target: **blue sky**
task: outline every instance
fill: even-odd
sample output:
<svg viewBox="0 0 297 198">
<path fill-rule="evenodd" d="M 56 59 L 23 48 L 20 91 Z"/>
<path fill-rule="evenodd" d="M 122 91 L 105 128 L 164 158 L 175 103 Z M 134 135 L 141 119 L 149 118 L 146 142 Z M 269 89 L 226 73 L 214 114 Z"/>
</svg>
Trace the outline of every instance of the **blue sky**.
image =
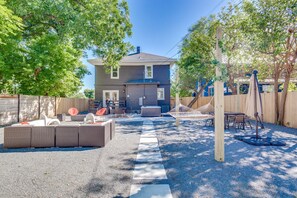
<svg viewBox="0 0 297 198">
<path fill-rule="evenodd" d="M 178 51 L 178 47 L 173 48 L 187 33 L 189 28 L 202 17 L 219 12 L 221 8 L 227 4 L 229 0 L 127 0 L 130 12 L 130 20 L 133 25 L 131 38 L 126 38 L 133 46 L 140 46 L 142 52 L 146 52 L 163 56 L 177 58 L 176 54 Z M 95 77 L 94 76 L 94 66 L 88 64 L 86 60 L 90 58 L 93 58 L 92 53 L 88 52 L 89 57 L 82 60 L 88 67 L 92 74 L 85 77 L 84 80 L 84 85 L 83 89 L 88 88 L 94 88 Z M 232 1 L 236 3 L 236 0 Z"/>
</svg>

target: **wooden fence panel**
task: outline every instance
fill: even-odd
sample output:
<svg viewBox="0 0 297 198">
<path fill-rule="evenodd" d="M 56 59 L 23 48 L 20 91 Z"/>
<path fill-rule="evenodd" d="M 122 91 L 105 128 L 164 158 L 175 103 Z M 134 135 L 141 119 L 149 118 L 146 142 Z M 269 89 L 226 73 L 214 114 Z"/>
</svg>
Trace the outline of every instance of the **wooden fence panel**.
<svg viewBox="0 0 297 198">
<path fill-rule="evenodd" d="M 44 113 L 46 116 L 51 117 L 55 116 L 55 97 L 53 97 L 41 96 L 40 99 L 40 114 Z"/>
<path fill-rule="evenodd" d="M 67 113 L 69 108 L 76 107 L 80 111 L 88 111 L 88 104 L 89 99 L 62 98 L 49 97 L 43 96 L 29 96 L 25 95 L 15 96 L 0 95 L 0 125 L 6 125 L 18 122 L 33 120 L 38 119 L 43 112 L 47 117 L 52 117 L 59 113 Z"/>
<path fill-rule="evenodd" d="M 0 125 L 5 125 L 17 122 L 18 120 L 18 100 L 17 96 L 13 96 L 9 97 L 0 97 Z"/>
<path fill-rule="evenodd" d="M 287 96 L 287 99 L 285 107 L 285 113 L 284 122 L 286 126 L 291 127 L 297 128 L 297 92 L 289 92 Z"/>
<path fill-rule="evenodd" d="M 88 111 L 88 103 L 89 99 L 67 98 L 56 98 L 57 104 L 57 111 L 56 109 L 57 114 L 67 113 L 69 109 L 69 108 L 73 107 L 77 108 L 80 112 L 84 111 Z"/>
<path fill-rule="evenodd" d="M 297 92 L 288 92 L 285 108 L 284 124 L 289 127 L 297 128 L 297 107 L 296 103 L 297 99 Z M 225 96 L 224 98 L 225 112 L 245 112 L 246 104 L 246 95 L 231 95 L 229 96 Z M 274 97 L 274 93 L 261 93 L 263 108 L 263 114 L 264 122 L 273 123 L 275 118 Z M 208 103 L 213 97 L 201 97 L 193 106 L 194 110 L 195 109 Z M 185 105 L 187 106 L 194 97 L 186 97 L 184 98 L 180 98 L 181 104 Z M 175 101 L 173 97 L 171 100 L 171 104 L 175 105 Z M 280 101 L 282 93 L 279 93 L 279 104 L 280 106 Z M 214 105 L 214 101 L 212 101 L 211 105 Z"/>
<path fill-rule="evenodd" d="M 36 96 L 20 95 L 20 112 L 19 117 L 20 121 L 25 121 L 34 120 L 39 118 L 39 111 L 38 113 L 39 105 L 39 98 L 40 97 Z"/>
</svg>

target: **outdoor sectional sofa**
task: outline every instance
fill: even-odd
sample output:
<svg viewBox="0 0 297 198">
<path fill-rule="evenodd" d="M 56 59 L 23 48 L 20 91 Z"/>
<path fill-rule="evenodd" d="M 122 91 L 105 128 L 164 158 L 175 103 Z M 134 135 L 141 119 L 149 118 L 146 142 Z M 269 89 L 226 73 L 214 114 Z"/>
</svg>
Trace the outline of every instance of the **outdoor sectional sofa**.
<svg viewBox="0 0 297 198">
<path fill-rule="evenodd" d="M 37 148 L 44 147 L 76 147 L 80 146 L 93 147 L 104 147 L 110 140 L 114 138 L 115 134 L 115 120 L 108 120 L 108 121 L 92 124 L 78 124 L 70 123 L 66 125 L 61 124 L 53 126 L 46 126 L 34 125 L 34 123 L 41 123 L 40 121 L 36 122 L 37 121 L 30 122 L 26 125 L 22 125 L 18 124 L 10 126 L 4 128 L 4 148 L 24 148 L 33 147 Z"/>
</svg>

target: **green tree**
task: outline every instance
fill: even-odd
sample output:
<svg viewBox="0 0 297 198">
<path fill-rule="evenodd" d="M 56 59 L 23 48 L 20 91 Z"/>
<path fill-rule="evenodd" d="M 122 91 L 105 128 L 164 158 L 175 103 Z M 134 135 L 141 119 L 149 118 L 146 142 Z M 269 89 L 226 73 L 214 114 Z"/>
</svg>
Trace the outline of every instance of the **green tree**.
<svg viewBox="0 0 297 198">
<path fill-rule="evenodd" d="M 19 45 L 20 39 L 20 34 L 23 27 L 21 18 L 20 18 L 13 13 L 13 11 L 6 6 L 6 1 L 0 0 L 0 92 L 7 93 L 15 93 L 17 87 L 15 85 L 15 80 L 12 74 L 14 71 L 7 69 L 7 63 L 11 64 L 11 65 L 15 64 L 16 60 L 21 62 L 22 58 L 20 55 L 20 49 Z"/>
<path fill-rule="evenodd" d="M 83 91 L 85 96 L 88 98 L 93 98 L 91 99 L 95 98 L 94 92 L 95 93 L 94 89 L 86 89 Z"/>
<path fill-rule="evenodd" d="M 216 39 L 215 39 L 218 22 L 213 15 L 207 18 L 201 18 L 189 31 L 189 35 L 184 40 L 181 49 L 181 53 L 180 58 L 178 62 L 180 83 L 179 84 L 180 88 L 196 93 L 196 97 L 192 100 L 188 106 L 191 107 L 198 99 L 201 95 L 205 87 L 210 81 L 214 79 L 215 73 L 216 61 L 214 53 Z M 197 82 L 201 85 L 198 91 L 196 86 Z"/>
<path fill-rule="evenodd" d="M 296 24 L 297 4 L 295 0 L 253 0 L 249 1 L 245 1 L 243 5 L 243 10 L 247 16 L 243 26 L 247 37 L 250 38 L 252 49 L 256 55 L 257 61 L 263 61 L 268 68 L 267 70 L 274 79 L 275 107 L 275 123 L 283 124 L 286 97 L 291 75 L 296 65 L 297 52 L 296 31 L 297 33 Z M 278 87 L 279 79 L 283 74 L 285 77 L 285 83 L 279 108 Z"/>
<path fill-rule="evenodd" d="M 2 84 L 0 88 L 7 87 L 8 82 L 18 88 L 19 93 L 26 94 L 64 96 L 70 96 L 77 92 L 82 85 L 82 79 L 88 72 L 80 60 L 83 55 L 84 50 L 91 49 L 102 59 L 106 65 L 112 65 L 117 66 L 117 62 L 129 51 L 130 45 L 123 40 L 127 37 L 131 35 L 131 25 L 129 21 L 129 15 L 127 3 L 123 0 L 63 0 L 59 1 L 45 0 L 12 0 L 7 3 L 7 7 L 13 11 L 23 21 L 24 27 L 18 39 L 11 37 L 12 46 L 0 46 L 0 51 L 1 55 L 0 60 L 0 76 Z"/>
<path fill-rule="evenodd" d="M 14 36 L 21 30 L 22 26 L 22 22 L 21 18 L 20 18 L 13 13 L 13 11 L 6 6 L 6 1 L 4 0 L 0 0 L 0 45 L 4 45 L 7 44 L 6 41 L 9 37 L 13 35 Z"/>
<path fill-rule="evenodd" d="M 245 16 L 238 4 L 233 4 L 229 3 L 229 5 L 223 8 L 219 14 L 220 22 L 221 27 L 222 25 L 223 31 L 223 35 L 221 44 L 223 56 L 223 63 L 226 67 L 228 78 L 227 82 L 228 87 L 232 90 L 232 94 L 237 94 L 237 88 L 235 85 L 235 79 L 240 77 L 244 77 L 245 73 L 250 71 L 251 64 L 252 64 L 251 60 L 251 56 L 249 42 L 248 38 L 245 36 L 243 31 L 241 27 L 245 20 Z"/>
<path fill-rule="evenodd" d="M 84 93 L 80 92 L 78 92 L 74 93 L 74 94 L 69 97 L 71 98 L 87 98 Z"/>
</svg>

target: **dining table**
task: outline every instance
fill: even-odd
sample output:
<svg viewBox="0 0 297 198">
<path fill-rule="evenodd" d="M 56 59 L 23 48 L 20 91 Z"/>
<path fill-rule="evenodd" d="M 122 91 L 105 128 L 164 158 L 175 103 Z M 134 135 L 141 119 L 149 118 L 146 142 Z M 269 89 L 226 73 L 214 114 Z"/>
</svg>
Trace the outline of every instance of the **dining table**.
<svg viewBox="0 0 297 198">
<path fill-rule="evenodd" d="M 245 116 L 245 114 L 241 112 L 225 112 L 224 114 L 226 118 L 225 127 L 225 129 L 229 129 L 230 125 L 229 124 L 229 119 L 230 117 L 241 116 Z M 243 128 L 245 131 L 245 122 L 243 122 Z"/>
</svg>

